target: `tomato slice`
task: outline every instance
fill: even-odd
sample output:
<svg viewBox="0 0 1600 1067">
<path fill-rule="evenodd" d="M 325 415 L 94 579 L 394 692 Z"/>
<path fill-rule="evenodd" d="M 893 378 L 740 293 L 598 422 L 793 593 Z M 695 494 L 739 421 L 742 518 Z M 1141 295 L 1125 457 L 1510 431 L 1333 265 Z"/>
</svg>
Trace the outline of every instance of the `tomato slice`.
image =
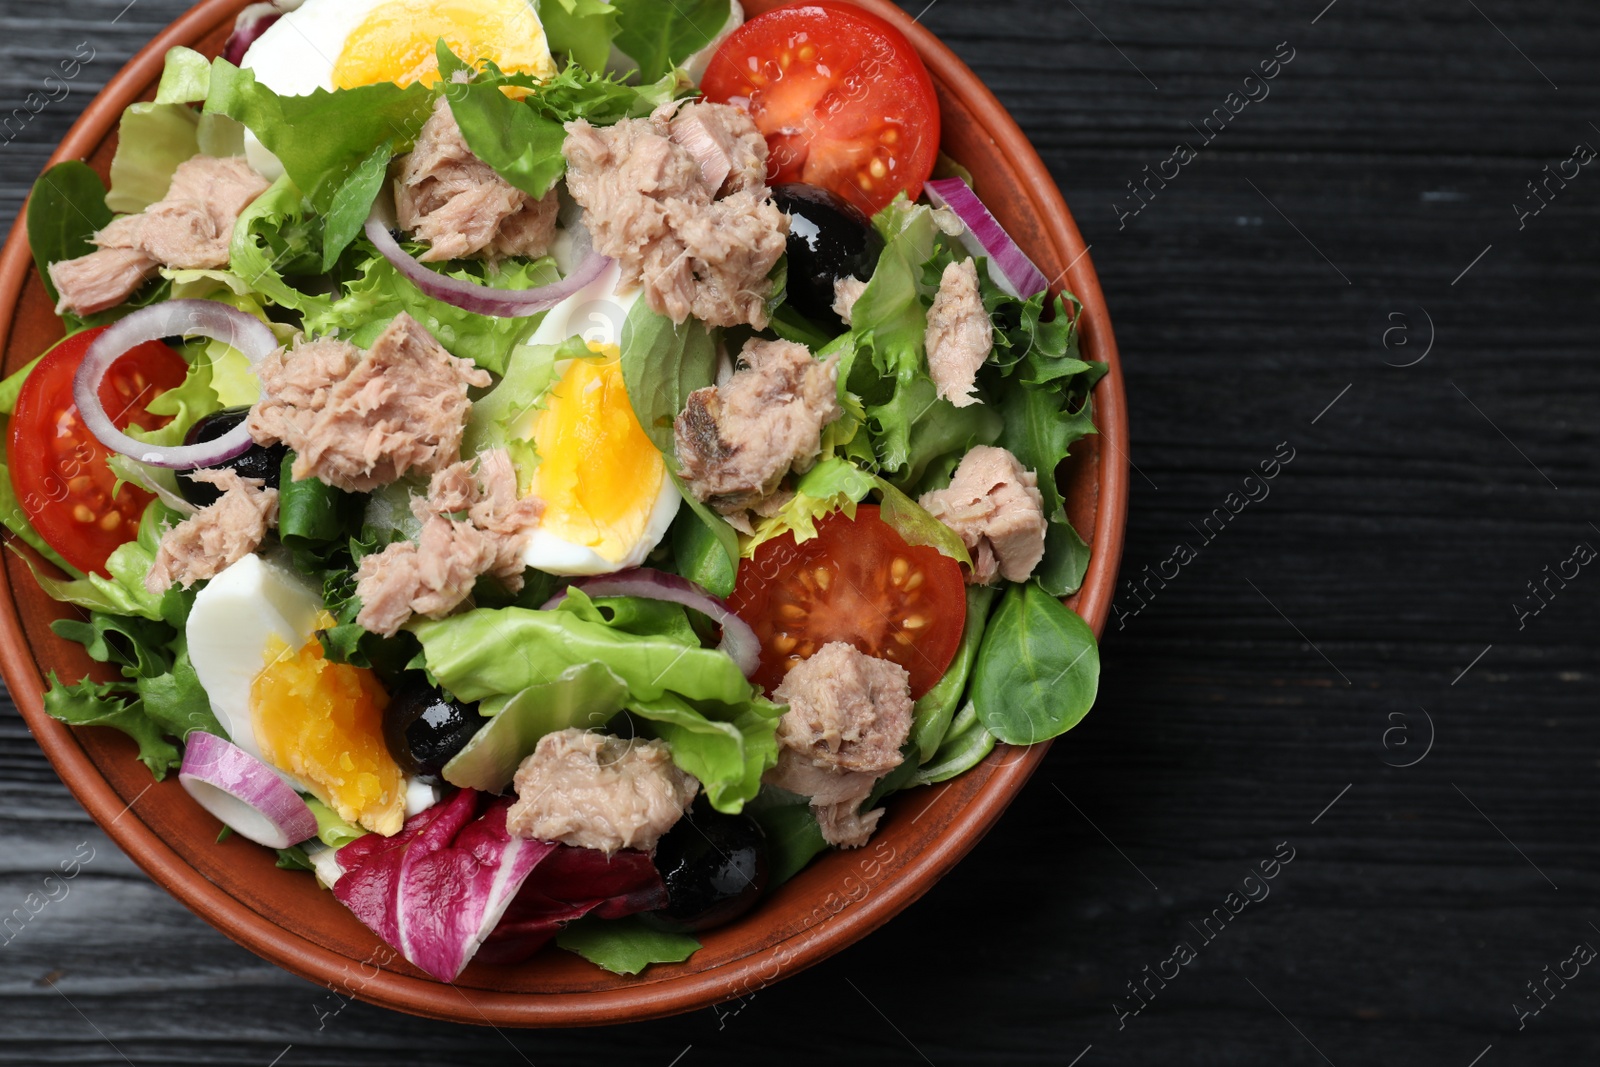
<svg viewBox="0 0 1600 1067">
<path fill-rule="evenodd" d="M 105 327 L 76 333 L 49 350 L 25 380 L 10 423 L 8 459 L 13 488 L 29 523 L 50 547 L 81 571 L 106 574 L 105 563 L 113 549 L 136 536 L 140 517 L 153 496 L 129 484 L 116 489 L 116 478 L 107 465 L 108 451 L 84 425 L 72 396 L 74 376 L 90 343 Z M 100 387 L 99 399 L 120 430 L 135 422 L 144 430 L 163 426 L 169 419 L 148 414 L 147 405 L 163 391 L 183 384 L 189 366 L 179 354 L 157 340 L 136 346 L 112 365 Z"/>
<path fill-rule="evenodd" d="M 957 652 L 965 622 L 965 583 L 959 563 L 929 547 L 908 545 L 881 517 L 877 505 L 860 505 L 853 520 L 837 511 L 817 524 L 817 536 L 798 545 L 790 534 L 763 543 L 752 558 L 741 563 L 730 607 L 754 629 L 762 645 L 761 665 L 753 680 L 771 692 L 789 669 L 827 643 L 844 640 L 867 654 L 891 660 L 908 669 L 914 700 L 929 690 L 945 672 Z"/>
<path fill-rule="evenodd" d="M 887 20 L 841 0 L 808 0 L 778 8 L 747 22 L 728 37 L 711 59 L 701 87 L 708 100 L 745 105 L 769 144 L 769 183 L 803 182 L 833 190 L 871 215 L 903 191 L 914 200 L 934 168 L 940 141 L 940 111 L 931 76 L 908 39 Z"/>
</svg>

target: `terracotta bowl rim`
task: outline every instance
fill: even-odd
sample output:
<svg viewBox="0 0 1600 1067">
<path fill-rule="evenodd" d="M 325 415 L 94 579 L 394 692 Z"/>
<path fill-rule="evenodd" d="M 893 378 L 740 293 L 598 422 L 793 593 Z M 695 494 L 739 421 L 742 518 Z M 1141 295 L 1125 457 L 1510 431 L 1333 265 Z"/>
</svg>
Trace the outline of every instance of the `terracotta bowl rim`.
<svg viewBox="0 0 1600 1067">
<path fill-rule="evenodd" d="M 998 765 L 977 795 L 893 881 L 877 886 L 867 898 L 816 926 L 719 967 L 601 990 L 540 994 L 470 990 L 385 970 L 355 993 L 362 999 L 393 1009 L 451 1021 L 500 1026 L 574 1026 L 650 1019 L 704 1007 L 812 965 L 861 938 L 915 901 L 966 854 L 996 821 L 1044 758 L 1048 743 L 1021 749 L 999 746 L 989 759 Z M 1084 302 L 1084 349 L 1110 368 L 1095 390 L 1095 418 L 1100 434 L 1097 464 L 1098 498 L 1092 558 L 1080 593 L 1070 601 L 1098 635 L 1109 615 L 1123 543 L 1128 491 L 1128 426 L 1122 376 L 1108 312 L 1087 248 L 1050 173 L 1013 119 L 973 72 L 930 32 L 887 0 L 854 0 L 895 23 L 910 38 L 943 88 L 961 101 L 991 138 L 995 151 L 1016 174 L 1065 269 L 1065 284 Z M 44 715 L 42 703 L 43 680 L 28 645 L 9 579 L 0 569 L 0 666 L 24 719 L 59 775 L 90 815 L 149 876 L 225 935 L 292 973 L 327 986 L 347 975 L 352 958 L 333 952 L 253 911 L 191 866 L 144 822 L 107 781 L 70 729 Z M 110 80 L 68 132 L 48 163 L 88 157 L 114 131 L 123 109 L 155 85 L 167 49 L 200 41 L 231 21 L 246 0 L 203 0 L 156 36 Z M 0 351 L 8 342 L 23 285 L 32 266 L 23 208 L 0 255 Z"/>
</svg>

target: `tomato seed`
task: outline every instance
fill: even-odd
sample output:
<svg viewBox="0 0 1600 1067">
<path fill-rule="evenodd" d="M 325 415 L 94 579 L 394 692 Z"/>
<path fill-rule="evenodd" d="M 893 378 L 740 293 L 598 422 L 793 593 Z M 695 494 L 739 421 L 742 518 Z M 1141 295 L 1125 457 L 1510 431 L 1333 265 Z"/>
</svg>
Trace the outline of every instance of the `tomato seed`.
<svg viewBox="0 0 1600 1067">
<path fill-rule="evenodd" d="M 815 580 L 818 586 L 825 591 L 830 587 L 832 574 L 827 568 L 817 568 L 814 573 Z"/>
<path fill-rule="evenodd" d="M 101 529 L 107 532 L 115 532 L 122 524 L 123 519 L 120 513 L 112 511 L 106 514 L 101 518 L 98 524 Z"/>
<path fill-rule="evenodd" d="M 82 504 L 77 504 L 73 510 L 73 516 L 75 520 L 81 523 L 93 523 L 95 519 L 94 513 L 86 506 Z"/>
<path fill-rule="evenodd" d="M 911 575 L 906 581 L 904 587 L 908 592 L 916 589 L 921 586 L 924 580 L 924 576 L 923 572 L 919 570 Z"/>
<path fill-rule="evenodd" d="M 787 634 L 780 634 L 772 639 L 772 645 L 778 652 L 786 654 L 792 652 L 798 643 L 794 636 Z"/>
<path fill-rule="evenodd" d="M 903 625 L 906 629 L 911 630 L 921 629 L 927 625 L 928 621 L 924 616 L 918 615 L 913 615 L 908 617 L 904 620 Z"/>
<path fill-rule="evenodd" d="M 908 561 L 901 557 L 896 557 L 890 564 L 890 574 L 893 584 L 898 587 L 904 585 L 911 568 Z"/>
</svg>

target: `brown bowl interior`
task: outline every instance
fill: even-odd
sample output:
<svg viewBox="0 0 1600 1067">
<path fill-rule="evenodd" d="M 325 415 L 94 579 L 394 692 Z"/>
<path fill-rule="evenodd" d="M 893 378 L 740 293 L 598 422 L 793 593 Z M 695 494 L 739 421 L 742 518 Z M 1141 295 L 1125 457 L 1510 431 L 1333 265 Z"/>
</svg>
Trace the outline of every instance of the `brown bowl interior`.
<svg viewBox="0 0 1600 1067">
<path fill-rule="evenodd" d="M 127 740 L 113 730 L 69 730 L 42 713 L 43 675 L 77 678 L 92 666 L 79 646 L 54 637 L 48 623 L 70 610 L 44 596 L 14 553 L 0 553 L 0 665 L 30 728 L 59 773 L 92 816 L 150 876 L 229 937 L 294 973 L 390 1008 L 464 1022 L 519 1026 L 579 1025 L 653 1018 L 744 995 L 838 951 L 880 925 L 920 896 L 986 832 L 1044 756 L 1045 744 L 1019 750 L 1001 745 L 983 764 L 950 783 L 893 797 L 882 830 L 865 850 L 825 854 L 742 920 L 703 936 L 704 948 L 685 964 L 654 966 L 635 979 L 609 975 L 567 953 L 550 951 L 514 968 L 473 964 L 453 987 L 435 982 L 401 960 L 375 966 L 391 953 L 307 874 L 277 870 L 268 852 L 237 838 L 214 844 L 220 824 L 188 799 L 174 777 L 154 785 Z M 885 0 L 865 0 L 863 5 L 897 22 L 930 64 L 944 113 L 943 150 L 970 169 L 986 202 L 1045 272 L 1084 301 L 1083 343 L 1088 357 L 1111 365 L 1095 396 L 1099 437 L 1086 439 L 1063 470 L 1072 520 L 1093 545 L 1094 557 L 1082 591 L 1070 602 L 1099 633 L 1107 617 L 1120 555 L 1126 506 L 1127 442 L 1123 386 L 1108 314 L 1086 248 L 1050 176 L 1014 123 L 974 75 L 937 40 Z M 182 43 L 215 55 L 244 0 L 206 0 L 177 21 L 130 62 L 73 126 L 54 159 L 84 158 L 104 176 L 114 150 L 116 122 L 126 104 L 153 96 L 166 49 Z M 0 257 L 0 339 L 5 373 L 16 370 L 59 338 L 62 329 L 32 268 L 21 220 Z M 752 15 L 778 5 L 772 0 L 746 0 Z"/>
</svg>

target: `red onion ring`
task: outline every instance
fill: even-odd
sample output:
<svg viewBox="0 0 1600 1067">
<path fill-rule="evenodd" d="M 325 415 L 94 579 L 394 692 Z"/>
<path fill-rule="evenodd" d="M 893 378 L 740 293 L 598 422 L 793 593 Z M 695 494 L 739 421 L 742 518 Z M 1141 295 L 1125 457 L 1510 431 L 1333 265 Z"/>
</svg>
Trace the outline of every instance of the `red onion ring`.
<svg viewBox="0 0 1600 1067">
<path fill-rule="evenodd" d="M 201 730 L 188 734 L 179 776 L 180 783 L 197 803 L 243 837 L 271 848 L 287 848 L 317 834 L 317 821 L 306 803 L 271 767 L 223 738 Z"/>
<path fill-rule="evenodd" d="M 99 390 L 107 372 L 118 359 L 139 344 L 168 337 L 195 334 L 223 342 L 242 353 L 253 366 L 280 346 L 271 329 L 259 319 L 222 303 L 206 300 L 170 300 L 137 310 L 111 325 L 91 343 L 74 377 L 73 397 L 86 426 L 104 446 L 152 466 L 173 469 L 189 469 L 216 464 L 241 455 L 253 444 L 245 422 L 214 441 L 185 446 L 158 446 L 136 440 L 116 428 L 99 399 Z"/>
<path fill-rule="evenodd" d="M 479 315 L 510 318 L 526 317 L 548 310 L 594 281 L 612 263 L 611 259 L 594 252 L 587 231 L 580 227 L 575 232 L 574 250 L 581 262 L 565 279 L 550 285 L 524 290 L 505 290 L 445 275 L 433 270 L 404 251 L 375 210 L 365 223 L 365 233 L 380 253 L 404 276 L 430 297 Z"/>
<path fill-rule="evenodd" d="M 611 574 L 584 579 L 566 587 L 580 589 L 590 597 L 628 596 L 676 603 L 701 613 L 722 626 L 723 636 L 717 648 L 732 658 L 747 678 L 759 668 L 760 643 L 753 629 L 730 609 L 726 602 L 681 576 L 650 568 L 633 568 Z M 544 611 L 556 607 L 566 596 L 564 589 L 543 606 Z"/>
<path fill-rule="evenodd" d="M 934 207 L 948 207 L 965 225 L 965 231 L 959 238 L 970 254 L 987 257 L 992 280 L 1009 294 L 1020 299 L 1027 299 L 1048 289 L 1049 282 L 1038 268 L 1012 239 L 964 180 L 958 177 L 928 181 L 924 186 Z"/>
</svg>

